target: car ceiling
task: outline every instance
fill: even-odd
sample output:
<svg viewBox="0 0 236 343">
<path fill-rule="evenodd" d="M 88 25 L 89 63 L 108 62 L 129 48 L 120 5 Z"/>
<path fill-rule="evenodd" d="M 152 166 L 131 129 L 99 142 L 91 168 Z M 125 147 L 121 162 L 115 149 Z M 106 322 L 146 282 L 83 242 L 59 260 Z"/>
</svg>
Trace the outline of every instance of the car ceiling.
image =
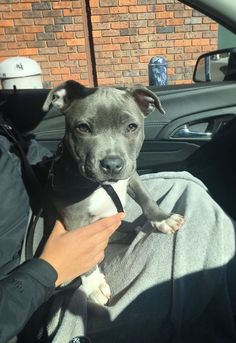
<svg viewBox="0 0 236 343">
<path fill-rule="evenodd" d="M 201 12 L 210 17 L 217 22 L 226 28 L 234 33 L 236 33 L 236 1 L 234 0 L 178 0 L 181 2 Z"/>
</svg>

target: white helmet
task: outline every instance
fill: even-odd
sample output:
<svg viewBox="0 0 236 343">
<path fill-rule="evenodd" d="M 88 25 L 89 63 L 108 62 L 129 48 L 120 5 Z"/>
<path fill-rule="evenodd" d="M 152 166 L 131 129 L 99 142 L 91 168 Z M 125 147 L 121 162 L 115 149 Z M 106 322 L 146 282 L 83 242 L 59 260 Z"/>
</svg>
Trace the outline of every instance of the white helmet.
<svg viewBox="0 0 236 343">
<path fill-rule="evenodd" d="M 12 57 L 7 59 L 0 63 L 0 77 L 2 84 L 2 89 L 11 89 L 15 88 L 20 89 L 30 89 L 43 88 L 42 82 L 40 74 L 42 73 L 41 69 L 38 63 L 30 58 L 22 57 Z"/>
</svg>

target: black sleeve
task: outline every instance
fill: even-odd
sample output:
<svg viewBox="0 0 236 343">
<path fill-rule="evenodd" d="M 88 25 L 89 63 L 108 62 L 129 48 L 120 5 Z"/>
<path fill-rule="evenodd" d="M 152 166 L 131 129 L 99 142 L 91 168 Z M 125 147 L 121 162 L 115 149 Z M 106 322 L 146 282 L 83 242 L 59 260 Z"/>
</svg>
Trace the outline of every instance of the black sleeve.
<svg viewBox="0 0 236 343">
<path fill-rule="evenodd" d="M 20 266 L 20 252 L 24 236 L 27 226 L 29 211 L 29 201 L 22 178 L 20 160 L 15 154 L 11 153 L 11 144 L 6 138 L 0 135 L 0 195 L 1 199 L 0 206 L 0 343 L 5 342 L 16 334 L 21 331 L 36 309 L 49 298 L 54 289 L 55 282 L 57 275 L 54 269 L 47 262 L 37 259 L 30 260 Z"/>
<path fill-rule="evenodd" d="M 18 334 L 23 328 L 34 312 L 38 309 L 41 304 L 48 300 L 55 288 L 55 282 L 57 278 L 57 274 L 53 267 L 45 261 L 40 259 L 33 259 L 26 262 L 18 267 L 0 282 L 0 342 L 7 342 L 7 340 Z"/>
</svg>

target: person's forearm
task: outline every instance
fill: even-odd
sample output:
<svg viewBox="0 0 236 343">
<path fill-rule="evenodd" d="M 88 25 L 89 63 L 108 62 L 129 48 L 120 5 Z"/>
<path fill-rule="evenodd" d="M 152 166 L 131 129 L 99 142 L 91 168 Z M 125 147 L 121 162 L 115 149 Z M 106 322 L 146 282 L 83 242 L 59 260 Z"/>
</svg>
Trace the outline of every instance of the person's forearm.
<svg viewBox="0 0 236 343">
<path fill-rule="evenodd" d="M 51 296 L 55 286 L 55 282 L 57 278 L 57 274 L 53 268 L 46 262 L 38 259 L 34 259 L 25 263 L 17 268 L 5 278 L 0 281 L 0 342 L 5 342 L 19 333 L 23 328 L 32 315 L 39 307 L 43 303 Z"/>
</svg>

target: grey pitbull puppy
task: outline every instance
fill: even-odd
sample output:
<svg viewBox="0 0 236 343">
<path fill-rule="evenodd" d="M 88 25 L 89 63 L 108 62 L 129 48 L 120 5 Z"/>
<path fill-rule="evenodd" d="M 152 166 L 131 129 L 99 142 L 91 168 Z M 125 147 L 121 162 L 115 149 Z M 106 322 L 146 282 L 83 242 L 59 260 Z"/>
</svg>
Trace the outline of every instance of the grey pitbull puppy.
<svg viewBox="0 0 236 343">
<path fill-rule="evenodd" d="M 161 113 L 165 113 L 158 97 L 150 90 L 141 86 L 121 90 L 114 88 L 87 88 L 74 81 L 70 80 L 58 86 L 51 90 L 43 106 L 43 111 L 48 111 L 51 104 L 61 110 L 65 115 L 65 134 L 62 144 L 62 153 L 54 162 L 52 174 L 52 195 L 54 203 L 67 229 L 72 230 L 118 212 L 115 204 L 101 185 L 112 185 L 124 208 L 127 192 L 140 205 L 144 214 L 154 227 L 162 232 L 170 234 L 176 232 L 183 224 L 184 220 L 181 215 L 166 213 L 157 206 L 144 187 L 136 171 L 136 162 L 144 140 L 144 118 L 156 107 Z M 82 276 L 82 284 L 81 289 L 94 301 L 104 305 L 110 297 L 110 288 L 100 270 L 96 268 L 93 272 Z"/>
</svg>

